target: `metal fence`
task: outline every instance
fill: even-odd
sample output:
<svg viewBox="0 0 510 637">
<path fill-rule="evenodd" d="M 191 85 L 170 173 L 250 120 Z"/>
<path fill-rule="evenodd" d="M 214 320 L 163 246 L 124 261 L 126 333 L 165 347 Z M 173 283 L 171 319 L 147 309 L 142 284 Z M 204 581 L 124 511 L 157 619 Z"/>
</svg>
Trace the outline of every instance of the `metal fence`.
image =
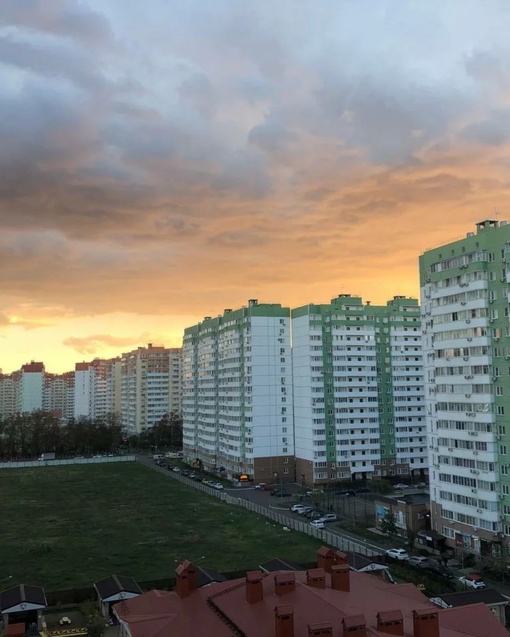
<svg viewBox="0 0 510 637">
<path fill-rule="evenodd" d="M 124 455 L 122 456 L 118 456 L 91 458 L 74 458 L 36 461 L 23 461 L 1 462 L 0 465 L 0 469 L 6 469 L 25 468 L 47 466 L 75 465 L 84 464 L 98 464 L 136 461 L 136 456 L 132 455 Z"/>
<path fill-rule="evenodd" d="M 381 554 L 381 549 L 372 546 L 362 540 L 358 541 L 328 531 L 315 528 L 308 522 L 289 517 L 274 509 L 260 505 L 240 497 L 233 496 L 223 490 L 218 490 L 187 478 L 176 472 L 169 472 L 169 476 L 207 494 L 215 497 L 231 505 L 239 506 L 264 517 L 268 518 L 278 524 L 291 530 L 298 531 L 314 537 L 331 546 L 342 551 L 350 551 L 370 557 Z"/>
</svg>

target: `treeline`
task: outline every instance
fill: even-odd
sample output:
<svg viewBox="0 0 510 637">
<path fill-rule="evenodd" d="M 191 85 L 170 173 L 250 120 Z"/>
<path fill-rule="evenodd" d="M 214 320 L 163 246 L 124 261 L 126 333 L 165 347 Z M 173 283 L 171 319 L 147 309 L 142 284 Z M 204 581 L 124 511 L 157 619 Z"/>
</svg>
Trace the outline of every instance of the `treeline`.
<svg viewBox="0 0 510 637">
<path fill-rule="evenodd" d="M 29 413 L 16 414 L 0 420 L 0 458 L 4 460 L 26 459 L 39 457 L 42 453 L 55 452 L 58 457 L 81 455 L 87 456 L 102 453 L 114 453 L 123 448 L 150 448 L 154 447 L 179 448 L 182 444 L 182 420 L 179 414 L 169 414 L 151 429 L 137 436 L 127 437 L 123 432 L 118 415 L 111 414 L 95 419 L 88 418 L 70 419 L 66 424 L 51 413 L 43 411 L 36 411 Z"/>
<path fill-rule="evenodd" d="M 129 442 L 130 446 L 142 449 L 181 449 L 183 442 L 183 429 L 182 416 L 176 412 L 172 412 L 164 417 L 153 427 L 145 430 L 139 435 L 130 437 Z"/>
</svg>

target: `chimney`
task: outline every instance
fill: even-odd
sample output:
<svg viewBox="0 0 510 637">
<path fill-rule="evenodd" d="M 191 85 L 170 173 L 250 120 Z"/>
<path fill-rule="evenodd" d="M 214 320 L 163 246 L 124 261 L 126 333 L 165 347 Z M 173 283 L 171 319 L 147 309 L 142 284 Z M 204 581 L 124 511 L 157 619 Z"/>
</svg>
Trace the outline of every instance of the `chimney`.
<svg viewBox="0 0 510 637">
<path fill-rule="evenodd" d="M 438 611 L 433 609 L 413 610 L 413 633 L 414 637 L 440 637 L 439 626 Z"/>
<path fill-rule="evenodd" d="M 403 636 L 404 634 L 404 628 L 402 612 L 399 609 L 394 611 L 382 611 L 377 614 L 377 630 L 384 633 L 392 635 Z"/>
<path fill-rule="evenodd" d="M 338 564 L 332 566 L 331 577 L 331 588 L 338 591 L 349 592 L 350 590 L 350 568 L 348 564 Z"/>
<path fill-rule="evenodd" d="M 317 552 L 317 567 L 323 569 L 327 572 L 331 572 L 331 567 L 333 563 L 334 555 L 333 551 L 326 546 L 322 546 Z"/>
<path fill-rule="evenodd" d="M 331 623 L 317 623 L 313 624 L 308 624 L 308 637 L 333 637 L 333 628 Z"/>
<path fill-rule="evenodd" d="M 287 573 L 278 573 L 274 576 L 275 588 L 275 594 L 280 596 L 290 592 L 295 592 L 295 573 L 291 572 Z"/>
<path fill-rule="evenodd" d="M 245 585 L 246 593 L 246 601 L 251 604 L 253 604 L 262 601 L 263 597 L 263 576 L 262 572 L 258 570 L 248 571 L 246 574 L 246 581 Z"/>
<path fill-rule="evenodd" d="M 333 557 L 333 565 L 343 564 L 347 564 L 349 563 L 347 554 L 344 553 L 338 550 L 334 552 Z"/>
<path fill-rule="evenodd" d="M 175 572 L 176 576 L 176 589 L 179 597 L 184 598 L 190 595 L 197 587 L 196 567 L 186 559 L 183 563 L 178 566 Z"/>
<path fill-rule="evenodd" d="M 355 615 L 357 616 L 344 617 L 342 621 L 344 637 L 366 637 L 366 623 L 364 615 Z"/>
<path fill-rule="evenodd" d="M 307 570 L 307 585 L 311 587 L 325 589 L 325 572 L 323 568 L 316 568 Z"/>
<path fill-rule="evenodd" d="M 283 605 L 275 607 L 275 637 L 294 637 L 294 613 L 292 605 Z"/>
</svg>

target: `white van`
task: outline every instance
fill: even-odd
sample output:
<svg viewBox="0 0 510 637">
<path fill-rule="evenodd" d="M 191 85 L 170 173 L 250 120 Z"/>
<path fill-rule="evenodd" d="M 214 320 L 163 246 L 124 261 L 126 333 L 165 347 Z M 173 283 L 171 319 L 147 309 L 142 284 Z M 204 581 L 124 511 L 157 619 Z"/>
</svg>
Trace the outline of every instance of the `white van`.
<svg viewBox="0 0 510 637">
<path fill-rule="evenodd" d="M 164 459 L 164 455 L 162 454 L 157 454 L 153 455 L 153 457 L 154 462 L 156 462 Z"/>
</svg>

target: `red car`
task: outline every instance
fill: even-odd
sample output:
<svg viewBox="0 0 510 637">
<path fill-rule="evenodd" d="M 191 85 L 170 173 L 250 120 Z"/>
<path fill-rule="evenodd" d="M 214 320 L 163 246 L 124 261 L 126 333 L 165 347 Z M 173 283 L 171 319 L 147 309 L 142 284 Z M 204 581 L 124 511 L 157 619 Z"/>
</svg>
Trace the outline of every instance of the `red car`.
<svg viewBox="0 0 510 637">
<path fill-rule="evenodd" d="M 274 487 L 265 483 L 261 483 L 255 486 L 256 489 L 264 491 L 271 491 L 273 488 Z"/>
</svg>

